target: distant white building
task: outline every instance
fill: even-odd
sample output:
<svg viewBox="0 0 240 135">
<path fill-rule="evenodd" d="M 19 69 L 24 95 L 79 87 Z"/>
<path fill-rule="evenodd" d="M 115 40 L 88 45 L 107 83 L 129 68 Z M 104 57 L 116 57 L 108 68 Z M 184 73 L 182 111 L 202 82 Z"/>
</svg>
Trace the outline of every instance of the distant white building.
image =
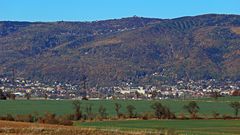
<svg viewBox="0 0 240 135">
<path fill-rule="evenodd" d="M 24 97 L 25 94 L 20 92 L 17 92 L 13 93 L 13 94 L 19 97 Z"/>
<path fill-rule="evenodd" d="M 145 89 L 144 91 L 143 87 L 123 87 L 125 88 L 121 88 L 119 92 L 122 94 L 128 94 L 137 92 L 141 94 L 145 94 Z"/>
</svg>

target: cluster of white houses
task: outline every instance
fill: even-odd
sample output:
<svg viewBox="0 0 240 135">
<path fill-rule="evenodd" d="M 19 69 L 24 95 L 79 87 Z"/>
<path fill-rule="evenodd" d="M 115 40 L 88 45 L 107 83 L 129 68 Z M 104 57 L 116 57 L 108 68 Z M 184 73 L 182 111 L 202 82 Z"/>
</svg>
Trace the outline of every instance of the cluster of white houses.
<svg viewBox="0 0 240 135">
<path fill-rule="evenodd" d="M 153 99 L 180 98 L 209 97 L 213 92 L 217 92 L 218 94 L 223 96 L 230 95 L 240 96 L 240 88 L 239 83 L 235 84 L 231 83 L 220 86 L 212 84 L 206 81 L 194 82 L 190 82 L 184 83 L 183 81 L 179 81 L 175 86 L 167 85 L 163 85 L 159 87 L 149 85 L 145 86 L 136 86 L 134 87 L 129 85 L 127 86 L 99 87 L 101 88 L 92 87 L 94 88 L 81 89 L 78 85 L 65 84 L 61 84 L 57 83 L 52 85 L 43 84 L 43 83 L 21 80 L 16 80 L 15 85 L 11 84 L 9 80 L 5 79 L 0 79 L 0 91 L 7 93 L 11 92 L 13 94 L 17 97 L 24 97 L 30 93 L 32 98 L 36 97 L 37 98 L 46 97 L 54 99 L 60 98 L 67 99 L 77 98 L 80 99 L 83 97 L 86 97 L 90 99 L 110 99 L 114 98 L 123 99 Z"/>
</svg>

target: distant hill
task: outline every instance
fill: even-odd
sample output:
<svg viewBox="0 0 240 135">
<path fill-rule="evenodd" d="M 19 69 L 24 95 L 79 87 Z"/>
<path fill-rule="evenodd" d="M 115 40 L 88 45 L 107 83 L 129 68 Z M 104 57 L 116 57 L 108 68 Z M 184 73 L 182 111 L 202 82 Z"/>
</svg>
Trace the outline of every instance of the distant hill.
<svg viewBox="0 0 240 135">
<path fill-rule="evenodd" d="M 57 81 L 75 83 L 77 84 L 85 80 L 90 86 L 105 86 L 120 85 L 127 82 L 132 82 L 135 84 L 148 84 L 159 85 L 163 83 L 170 83 L 182 79 L 191 79 L 195 80 L 212 78 L 220 80 L 228 79 L 235 80 L 240 80 L 240 15 L 225 15 L 209 14 L 192 17 L 185 17 L 173 19 L 158 19 L 137 17 L 91 22 L 36 22 L 32 23 L 28 22 L 0 22 L 0 74 L 3 76 L 13 69 L 16 69 L 16 76 L 21 77 L 49 82 Z"/>
</svg>

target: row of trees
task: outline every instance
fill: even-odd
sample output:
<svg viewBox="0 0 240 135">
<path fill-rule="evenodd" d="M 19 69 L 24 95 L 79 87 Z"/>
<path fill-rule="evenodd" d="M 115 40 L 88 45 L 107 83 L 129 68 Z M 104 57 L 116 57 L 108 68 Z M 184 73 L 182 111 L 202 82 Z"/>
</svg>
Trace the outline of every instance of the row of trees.
<svg viewBox="0 0 240 135">
<path fill-rule="evenodd" d="M 104 106 L 100 105 L 97 113 L 93 113 L 93 104 L 87 104 L 84 108 L 80 101 L 77 100 L 72 102 L 74 109 L 74 114 L 68 114 L 60 116 L 50 113 L 46 113 L 43 116 L 36 114 L 19 115 L 13 116 L 8 114 L 7 116 L 1 116 L 0 119 L 3 120 L 17 121 L 26 122 L 35 122 L 52 124 L 71 125 L 72 125 L 74 120 L 98 120 L 109 119 L 109 118 L 117 120 L 120 119 L 136 118 L 145 120 L 153 118 L 158 119 L 175 119 L 177 118 L 173 112 L 166 106 L 162 105 L 160 102 L 156 102 L 151 105 L 151 108 L 154 110 L 150 113 L 146 112 L 147 113 L 138 114 L 136 110 L 136 107 L 132 105 L 127 105 L 126 108 L 126 113 L 122 113 L 123 108 L 121 104 L 117 103 L 114 104 L 114 109 L 116 113 L 116 117 L 108 117 L 107 109 Z M 192 101 L 182 107 L 185 109 L 188 113 L 189 111 L 190 116 L 189 118 L 193 119 L 197 119 L 201 118 L 196 114 L 199 112 L 200 108 L 198 105 L 195 101 Z M 233 102 L 229 104 L 233 108 L 236 119 L 238 115 L 240 107 L 240 102 Z M 218 113 L 214 112 L 214 118 L 218 118 L 216 117 L 220 115 Z M 186 119 L 185 115 L 183 116 L 180 115 L 178 118 L 181 119 Z M 228 119 L 233 117 L 226 116 L 223 116 L 224 119 Z"/>
<path fill-rule="evenodd" d="M 140 118 L 147 119 L 149 113 L 142 113 L 141 115 L 136 112 L 136 107 L 132 105 L 127 105 L 126 108 L 126 114 L 122 113 L 121 108 L 122 110 L 122 105 L 119 103 L 115 103 L 114 105 L 114 109 L 116 113 L 116 116 L 118 119 L 123 118 Z M 77 101 L 73 101 L 74 110 L 75 110 L 74 118 L 75 120 L 88 119 L 92 119 L 96 118 L 96 116 L 93 112 L 93 108 L 92 110 L 93 105 L 91 104 L 87 105 L 85 108 L 85 112 L 84 114 L 84 109 L 80 101 L 76 100 Z M 163 105 L 159 102 L 156 102 L 152 104 L 151 107 L 153 110 L 153 115 L 155 115 L 151 118 L 164 119 L 173 119 L 177 118 L 175 114 L 169 109 L 169 107 Z M 183 110 L 184 109 L 190 114 L 190 118 L 197 119 L 195 118 L 199 118 L 198 115 L 197 115 L 200 109 L 200 108 L 196 102 L 194 101 L 192 101 L 187 104 L 183 106 Z M 98 109 L 98 118 L 102 119 L 106 119 L 108 116 L 107 109 L 103 106 L 101 105 Z M 240 102 L 233 102 L 228 105 L 233 108 L 236 119 L 238 117 L 238 113 L 240 109 Z"/>
<path fill-rule="evenodd" d="M 86 105 L 85 110 L 85 114 L 84 111 L 84 107 L 83 109 L 82 104 L 80 101 L 76 100 L 77 101 L 73 101 L 74 110 L 75 110 L 74 116 L 75 120 L 88 119 L 93 119 L 97 116 L 93 113 L 92 109 L 93 105 L 91 104 Z M 154 111 L 156 118 L 161 119 L 167 119 L 176 118 L 174 113 L 170 111 L 170 110 L 168 107 L 164 106 L 159 102 L 155 102 L 151 107 Z M 121 108 L 122 110 L 122 105 L 118 103 L 115 103 L 114 105 L 114 109 L 116 113 L 116 117 L 120 119 L 121 118 L 136 118 L 140 117 L 136 111 L 136 107 L 132 105 L 127 105 L 126 108 L 126 114 L 122 113 Z M 107 109 L 102 105 L 100 105 L 98 109 L 98 117 L 101 119 L 106 119 L 108 116 Z M 142 117 L 144 117 L 143 115 Z"/>
</svg>

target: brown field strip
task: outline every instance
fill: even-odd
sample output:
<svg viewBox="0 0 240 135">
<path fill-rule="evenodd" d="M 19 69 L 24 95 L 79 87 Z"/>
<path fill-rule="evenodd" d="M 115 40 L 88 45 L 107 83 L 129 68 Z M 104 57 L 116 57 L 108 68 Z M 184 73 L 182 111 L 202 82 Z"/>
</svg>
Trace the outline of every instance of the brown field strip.
<svg viewBox="0 0 240 135">
<path fill-rule="evenodd" d="M 16 122 L 4 121 L 0 121 L 0 135 L 96 135 L 94 134 L 101 135 L 117 135 L 115 134 L 122 135 L 140 135 L 145 133 L 139 132 L 124 132 L 116 130 L 106 131 L 101 130 L 92 128 L 86 128 L 70 126 L 53 125 L 45 124 L 32 123 Z"/>
</svg>

